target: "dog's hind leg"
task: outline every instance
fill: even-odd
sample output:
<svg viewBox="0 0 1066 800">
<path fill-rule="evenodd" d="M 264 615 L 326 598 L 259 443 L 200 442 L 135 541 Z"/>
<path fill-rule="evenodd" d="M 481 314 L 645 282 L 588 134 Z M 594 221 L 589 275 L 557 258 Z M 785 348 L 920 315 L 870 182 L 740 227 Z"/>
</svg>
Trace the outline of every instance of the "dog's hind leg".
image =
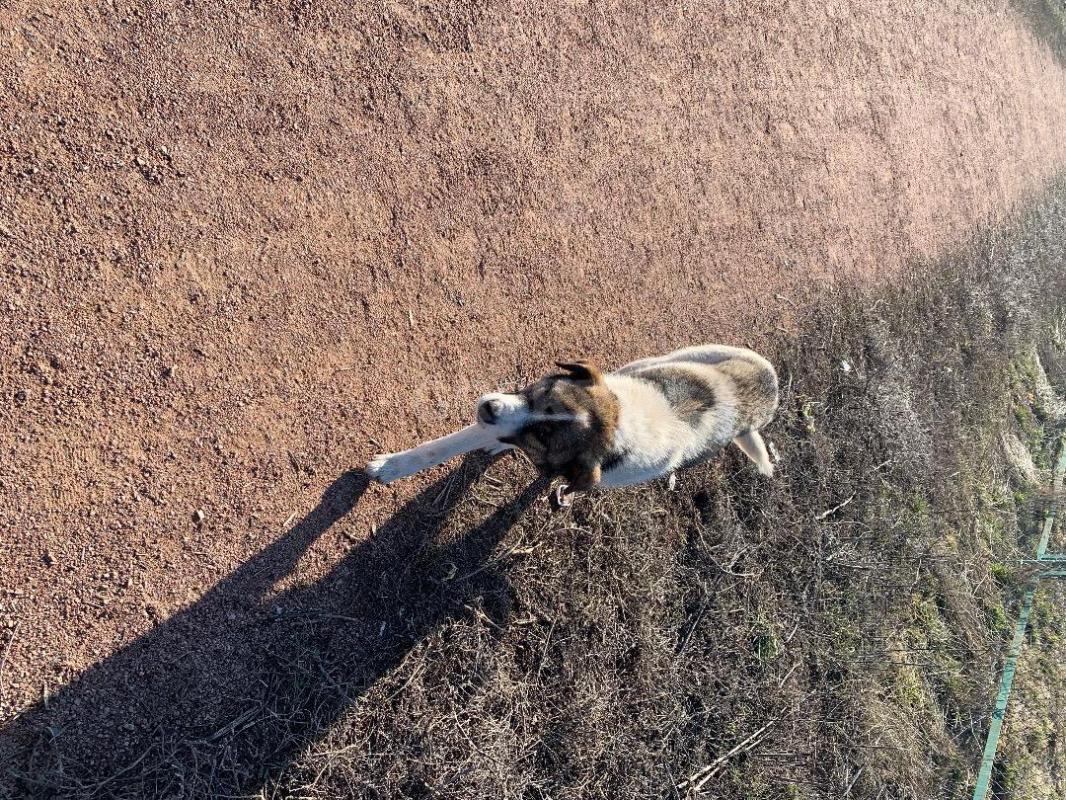
<svg viewBox="0 0 1066 800">
<path fill-rule="evenodd" d="M 732 440 L 757 467 L 760 473 L 769 477 L 773 475 L 774 467 L 771 461 L 764 441 L 758 431 L 752 430 L 738 436 Z"/>
</svg>

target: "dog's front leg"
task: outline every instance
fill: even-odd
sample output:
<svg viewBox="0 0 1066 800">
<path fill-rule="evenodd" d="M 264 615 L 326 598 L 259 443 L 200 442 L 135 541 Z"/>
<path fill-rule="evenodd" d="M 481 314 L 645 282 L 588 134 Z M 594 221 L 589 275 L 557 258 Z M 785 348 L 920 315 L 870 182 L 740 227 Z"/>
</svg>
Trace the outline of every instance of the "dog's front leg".
<svg viewBox="0 0 1066 800">
<path fill-rule="evenodd" d="M 385 484 L 433 467 L 458 456 L 477 450 L 486 450 L 495 453 L 509 448 L 499 442 L 494 429 L 483 425 L 474 424 L 446 436 L 422 444 L 406 451 L 374 456 L 365 469 L 369 476 Z"/>
</svg>

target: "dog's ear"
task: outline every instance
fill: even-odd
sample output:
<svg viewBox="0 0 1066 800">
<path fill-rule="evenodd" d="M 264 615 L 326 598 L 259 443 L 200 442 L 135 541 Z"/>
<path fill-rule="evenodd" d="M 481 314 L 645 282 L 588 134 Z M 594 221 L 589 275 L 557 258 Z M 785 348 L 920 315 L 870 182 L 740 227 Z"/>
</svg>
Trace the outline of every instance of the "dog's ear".
<svg viewBox="0 0 1066 800">
<path fill-rule="evenodd" d="M 584 360 L 580 360 L 575 362 L 556 362 L 556 365 L 567 372 L 569 378 L 579 382 L 587 382 L 591 384 L 597 384 L 602 382 L 603 378 L 602 372 L 595 366 Z"/>
</svg>

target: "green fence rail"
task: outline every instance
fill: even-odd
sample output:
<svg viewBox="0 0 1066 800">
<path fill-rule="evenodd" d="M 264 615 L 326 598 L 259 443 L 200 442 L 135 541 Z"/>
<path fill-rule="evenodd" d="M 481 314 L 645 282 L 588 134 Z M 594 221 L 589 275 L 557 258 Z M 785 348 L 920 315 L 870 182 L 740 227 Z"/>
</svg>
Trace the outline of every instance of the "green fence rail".
<svg viewBox="0 0 1066 800">
<path fill-rule="evenodd" d="M 990 789 L 993 767 L 1018 660 L 1023 646 L 1035 595 L 1039 581 L 1045 579 L 1066 579 L 1066 554 L 1046 554 L 1047 548 L 1055 522 L 1058 504 L 1053 500 L 1046 514 L 1036 555 L 1035 564 L 1048 567 L 1035 575 L 1023 595 L 1019 617 L 1003 668 L 999 690 L 994 708 L 972 800 L 986 800 Z M 1060 495 L 1066 470 L 1066 438 L 1062 442 L 1054 477 L 1055 499 Z"/>
</svg>

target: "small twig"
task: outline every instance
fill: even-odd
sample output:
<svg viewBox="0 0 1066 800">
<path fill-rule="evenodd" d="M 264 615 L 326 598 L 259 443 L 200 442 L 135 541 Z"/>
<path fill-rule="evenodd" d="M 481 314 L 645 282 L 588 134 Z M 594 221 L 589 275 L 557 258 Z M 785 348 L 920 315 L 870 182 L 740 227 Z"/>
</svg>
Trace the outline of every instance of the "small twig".
<svg viewBox="0 0 1066 800">
<path fill-rule="evenodd" d="M 521 550 L 518 549 L 521 542 L 521 539 L 512 546 L 473 570 L 460 576 L 453 576 L 445 580 L 450 582 L 465 581 L 498 564 L 504 559 L 516 554 L 523 555 L 533 550 L 533 547 Z"/>
<path fill-rule="evenodd" d="M 849 783 L 844 793 L 844 797 L 846 798 L 851 796 L 851 792 L 855 784 L 861 776 L 864 770 L 865 766 L 864 765 L 859 768 L 854 777 Z"/>
<path fill-rule="evenodd" d="M 863 570 L 870 570 L 885 569 L 884 565 L 878 564 L 859 564 L 833 561 L 833 565 L 839 567 Z"/>
<path fill-rule="evenodd" d="M 253 717 L 258 709 L 253 707 L 248 709 L 244 712 L 220 728 L 204 741 L 209 742 L 214 742 L 226 735 L 237 731 L 237 728 Z"/>
<path fill-rule="evenodd" d="M 778 300 L 785 302 L 792 306 L 793 308 L 797 308 L 797 303 L 790 298 L 778 293 L 773 296 Z"/>
<path fill-rule="evenodd" d="M 821 521 L 850 504 L 855 497 L 854 494 L 841 503 L 823 512 L 815 517 L 816 521 Z"/>
<path fill-rule="evenodd" d="M 21 618 L 16 624 L 0 658 L 0 702 L 4 697 L 4 690 L 3 675 L 9 653 L 20 628 L 22 622 Z"/>
<path fill-rule="evenodd" d="M 690 626 L 677 650 L 677 655 L 683 653 L 693 633 L 704 615 L 707 605 L 707 601 L 705 597 L 702 602 L 699 610 L 695 618 Z"/>
<path fill-rule="evenodd" d="M 780 680 L 778 685 L 781 689 L 787 681 L 800 665 L 798 660 L 788 671 L 784 677 Z"/>
<path fill-rule="evenodd" d="M 131 771 L 145 759 L 154 748 L 156 744 L 151 744 L 139 757 L 129 764 L 101 781 L 89 787 L 84 787 L 88 790 L 88 794 L 82 795 L 88 798 L 94 797 L 100 790 L 109 785 L 123 775 Z M 159 728 L 157 727 L 154 732 L 158 732 Z"/>
<path fill-rule="evenodd" d="M 690 785 L 693 791 L 698 792 L 718 771 L 727 761 L 737 754 L 750 750 L 759 743 L 763 734 L 780 720 L 773 719 L 742 741 L 725 754 L 710 764 L 700 769 L 686 780 L 677 785 L 678 790 Z"/>
<path fill-rule="evenodd" d="M 385 702 L 389 702 L 403 692 L 415 679 L 421 675 L 425 667 L 425 662 L 423 661 L 415 665 L 410 674 L 403 682 L 400 686 L 395 689 L 385 698 Z M 406 656 L 400 666 L 402 666 L 407 662 Z"/>
<path fill-rule="evenodd" d="M 277 620 L 301 618 L 310 618 L 325 620 L 336 620 L 354 623 L 363 623 L 365 620 L 356 617 L 330 613 L 313 608 L 308 609 L 301 609 L 290 611 L 285 611 L 273 614 L 273 619 Z"/>
<path fill-rule="evenodd" d="M 732 569 L 740 559 L 747 553 L 754 549 L 753 547 L 741 547 L 733 556 L 729 562 L 724 566 L 716 559 L 711 555 L 712 562 L 725 574 L 737 577 L 757 577 L 762 572 L 737 572 Z"/>
<path fill-rule="evenodd" d="M 786 644 L 791 642 L 792 639 L 795 635 L 799 628 L 800 623 L 797 621 L 792 630 L 787 636 L 784 640 Z"/>
<path fill-rule="evenodd" d="M 464 604 L 464 608 L 471 612 L 478 618 L 498 631 L 503 632 L 506 630 L 490 618 L 484 611 L 469 604 Z"/>
<path fill-rule="evenodd" d="M 543 647 L 541 653 L 541 657 L 539 661 L 536 676 L 534 680 L 534 686 L 538 683 L 547 656 L 550 640 L 557 622 L 553 618 L 551 626 L 545 638 Z"/>
</svg>

